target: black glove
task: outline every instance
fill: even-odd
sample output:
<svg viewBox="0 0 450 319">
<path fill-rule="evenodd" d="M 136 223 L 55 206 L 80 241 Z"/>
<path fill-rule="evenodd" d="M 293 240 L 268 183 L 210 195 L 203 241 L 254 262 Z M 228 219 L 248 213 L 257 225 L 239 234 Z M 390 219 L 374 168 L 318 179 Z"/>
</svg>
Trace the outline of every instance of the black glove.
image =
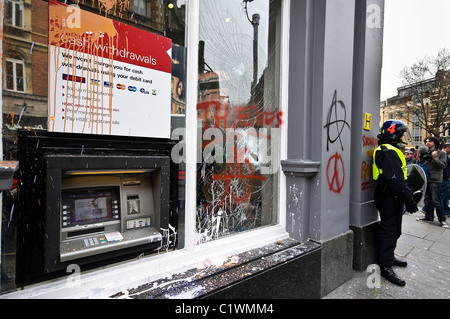
<svg viewBox="0 0 450 319">
<path fill-rule="evenodd" d="M 415 203 L 418 203 L 422 198 L 423 192 L 419 190 L 419 191 L 414 192 L 413 195 L 413 199 Z"/>
<path fill-rule="evenodd" d="M 414 200 L 411 200 L 405 203 L 406 209 L 409 213 L 414 213 L 418 211 L 419 210 L 416 203 L 415 204 Z"/>
</svg>

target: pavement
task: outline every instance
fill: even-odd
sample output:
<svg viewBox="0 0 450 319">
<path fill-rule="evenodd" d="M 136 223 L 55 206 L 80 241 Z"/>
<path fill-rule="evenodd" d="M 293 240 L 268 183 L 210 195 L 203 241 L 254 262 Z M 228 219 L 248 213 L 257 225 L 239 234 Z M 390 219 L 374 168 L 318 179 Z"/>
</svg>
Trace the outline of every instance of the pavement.
<svg viewBox="0 0 450 319">
<path fill-rule="evenodd" d="M 406 286 L 402 287 L 397 286 L 380 277 L 376 277 L 375 269 L 368 267 L 368 271 L 359 272 L 355 270 L 353 278 L 327 295 L 322 299 L 450 299 L 450 229 L 442 228 L 435 217 L 435 222 L 422 222 L 415 219 L 423 217 L 423 213 L 419 212 L 414 214 L 405 214 L 403 218 L 402 235 L 398 241 L 395 255 L 406 260 L 408 264 L 407 268 L 393 267 L 395 272 L 406 281 Z M 446 221 L 450 223 L 450 215 Z"/>
</svg>

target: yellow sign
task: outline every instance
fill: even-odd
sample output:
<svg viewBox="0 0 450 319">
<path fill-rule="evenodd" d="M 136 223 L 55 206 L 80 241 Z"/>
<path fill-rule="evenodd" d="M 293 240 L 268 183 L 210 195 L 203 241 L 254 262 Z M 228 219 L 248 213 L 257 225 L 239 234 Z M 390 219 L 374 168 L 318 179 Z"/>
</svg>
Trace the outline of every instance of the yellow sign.
<svg viewBox="0 0 450 319">
<path fill-rule="evenodd" d="M 366 113 L 364 115 L 364 130 L 368 130 L 369 131 L 371 130 L 372 114 Z"/>
</svg>

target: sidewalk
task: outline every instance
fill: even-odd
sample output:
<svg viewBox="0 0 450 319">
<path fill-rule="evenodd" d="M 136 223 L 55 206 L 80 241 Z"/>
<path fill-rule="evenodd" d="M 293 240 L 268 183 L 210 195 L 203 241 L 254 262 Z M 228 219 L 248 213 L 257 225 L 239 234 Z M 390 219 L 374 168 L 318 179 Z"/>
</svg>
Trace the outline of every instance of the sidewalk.
<svg viewBox="0 0 450 319">
<path fill-rule="evenodd" d="M 405 214 L 403 220 L 402 235 L 399 240 L 396 251 L 397 256 L 406 260 L 408 264 L 407 268 L 393 267 L 395 272 L 406 281 L 406 287 L 397 287 L 381 277 L 381 288 L 369 288 L 366 281 L 373 272 L 359 272 L 355 271 L 352 279 L 323 298 L 326 299 L 450 299 L 450 229 L 443 229 L 436 220 L 432 223 L 416 221 L 416 218 L 423 217 L 422 213 L 413 214 Z"/>
</svg>

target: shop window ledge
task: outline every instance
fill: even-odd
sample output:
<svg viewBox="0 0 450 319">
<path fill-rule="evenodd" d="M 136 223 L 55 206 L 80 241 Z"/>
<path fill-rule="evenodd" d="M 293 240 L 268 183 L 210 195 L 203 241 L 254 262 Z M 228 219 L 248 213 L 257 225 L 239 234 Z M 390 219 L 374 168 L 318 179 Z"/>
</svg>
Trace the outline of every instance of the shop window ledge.
<svg viewBox="0 0 450 319">
<path fill-rule="evenodd" d="M 310 241 L 303 243 L 291 239 L 287 239 L 231 256 L 219 266 L 210 264 L 208 260 L 204 261 L 199 267 L 161 279 L 141 285 L 137 287 L 111 295 L 110 298 L 155 299 L 169 299 L 236 298 L 286 298 L 295 296 L 280 296 L 279 294 L 289 293 L 289 289 L 285 287 L 277 280 L 267 280 L 267 274 L 273 278 L 278 275 L 273 270 L 280 269 L 280 275 L 284 277 L 284 282 L 290 285 L 297 285 L 292 289 L 296 292 L 301 290 L 296 283 L 296 279 L 307 281 L 318 288 L 320 284 L 320 244 Z M 301 266 L 297 262 L 296 270 L 287 272 L 282 268 L 304 256 L 309 256 L 308 261 Z M 314 292 L 313 295 L 304 295 L 297 297 L 315 297 Z M 273 286 L 277 286 L 280 291 L 275 291 Z M 312 292 L 308 287 L 308 294 Z M 312 259 L 311 253 L 315 253 Z M 293 275 L 293 278 L 286 278 Z M 316 275 L 311 274 L 316 271 Z"/>
</svg>

